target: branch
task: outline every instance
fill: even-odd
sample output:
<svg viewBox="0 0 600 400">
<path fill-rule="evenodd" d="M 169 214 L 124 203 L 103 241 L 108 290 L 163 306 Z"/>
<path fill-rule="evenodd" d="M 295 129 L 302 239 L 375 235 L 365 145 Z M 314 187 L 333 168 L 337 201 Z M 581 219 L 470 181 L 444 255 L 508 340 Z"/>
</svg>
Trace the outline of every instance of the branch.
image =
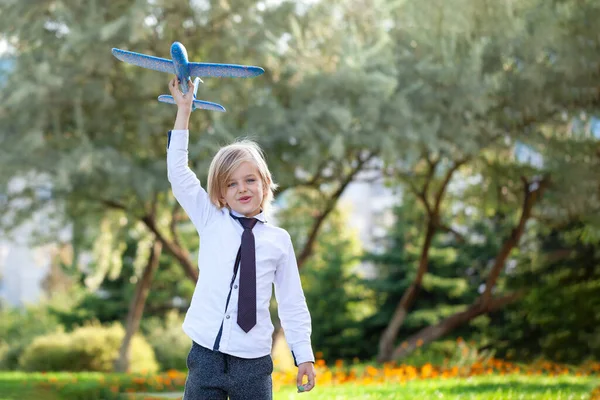
<svg viewBox="0 0 600 400">
<path fill-rule="evenodd" d="M 156 213 L 158 204 L 158 194 L 159 193 L 155 192 L 153 198 L 150 208 L 150 210 L 149 214 L 153 219 L 156 217 Z"/>
<path fill-rule="evenodd" d="M 530 219 L 533 206 L 538 202 L 549 182 L 548 178 L 544 178 L 539 181 L 535 181 L 531 183 L 526 180 L 523 176 L 521 179 L 524 184 L 524 198 L 521 213 L 518 224 L 511 232 L 508 238 L 504 241 L 503 245 L 496 258 L 493 266 L 486 281 L 484 293 L 480 296 L 483 305 L 491 300 L 492 291 L 510 253 L 519 243 L 520 239 L 523 234 L 527 221 Z"/>
<path fill-rule="evenodd" d="M 465 243 L 466 239 L 464 235 L 449 226 L 445 224 L 439 224 L 438 226 L 442 231 L 453 234 L 458 242 Z"/>
<path fill-rule="evenodd" d="M 322 172 L 326 165 L 329 160 L 323 160 L 317 168 L 317 172 L 309 180 L 286 186 L 279 186 L 276 196 L 282 193 L 291 188 L 304 187 L 319 187 L 317 186 L 324 182 L 321 181 L 322 176 Z"/>
<path fill-rule="evenodd" d="M 423 187 L 421 195 L 429 214 L 431 209 L 428 203 L 429 187 L 430 184 L 433 179 L 435 172 L 440 161 L 440 159 L 431 160 L 428 153 L 425 153 L 423 157 L 426 161 L 429 167 L 429 169 L 427 173 L 425 182 Z"/>
<path fill-rule="evenodd" d="M 126 206 L 113 200 L 105 199 L 101 199 L 100 202 L 106 206 L 110 208 L 122 210 L 127 210 Z"/>
<path fill-rule="evenodd" d="M 525 292 L 519 291 L 504 296 L 492 299 L 486 304 L 481 303 L 477 301 L 470 306 L 465 310 L 452 315 L 435 324 L 422 329 L 415 334 L 411 336 L 399 346 L 395 348 L 391 356 L 392 359 L 398 359 L 406 356 L 420 346 L 430 343 L 440 338 L 460 326 L 483 314 L 498 310 L 520 299 L 524 296 Z"/>
<path fill-rule="evenodd" d="M 177 231 L 177 223 L 179 219 L 178 215 L 181 208 L 178 202 L 176 201 L 171 212 L 171 219 L 169 227 L 172 237 L 174 243 L 179 247 L 181 247 Z"/>
<path fill-rule="evenodd" d="M 147 215 L 141 218 L 142 220 L 150 230 L 155 234 L 157 239 L 162 243 L 166 250 L 178 260 L 184 269 L 187 276 L 194 282 L 196 282 L 198 278 L 198 272 L 196 266 L 194 266 L 187 253 L 184 249 L 173 241 L 168 240 L 157 227 L 154 219 Z"/>
<path fill-rule="evenodd" d="M 395 175 L 400 178 L 403 182 L 409 186 L 410 190 L 423 204 L 426 210 L 427 214 L 431 220 L 433 213 L 423 189 L 418 188 L 413 181 L 413 177 L 408 174 L 409 173 L 397 171 Z M 385 175 L 388 176 L 393 176 L 394 174 L 390 172 L 386 172 Z"/>
<path fill-rule="evenodd" d="M 435 197 L 434 212 L 439 215 L 439 210 L 441 202 L 443 198 L 448 185 L 454 173 L 464 164 L 469 160 L 467 157 L 456 162 L 447 172 L 445 176 L 439 191 L 438 192 Z"/>
<path fill-rule="evenodd" d="M 180 245 L 176 239 L 176 235 L 172 241 L 168 240 L 158 228 L 155 220 L 155 216 L 148 214 L 141 217 L 140 219 L 156 237 L 162 244 L 166 250 L 178 260 L 183 268 L 187 276 L 194 282 L 196 282 L 198 278 L 198 273 L 197 269 L 193 264 L 185 250 Z M 121 210 L 126 210 L 125 206 L 113 200 L 107 199 L 101 199 L 100 202 L 108 207 Z M 176 217 L 170 222 L 173 224 Z"/>
<path fill-rule="evenodd" d="M 362 166 L 375 156 L 375 152 L 373 152 L 363 159 L 359 158 L 358 163 L 345 178 L 341 183 L 337 190 L 334 192 L 328 200 L 324 210 L 315 217 L 313 225 L 308 236 L 308 238 L 298 258 L 298 268 L 300 269 L 312 254 L 316 239 L 322 225 L 326 218 L 334 209 L 340 196 L 348 185 L 362 168 Z"/>
</svg>

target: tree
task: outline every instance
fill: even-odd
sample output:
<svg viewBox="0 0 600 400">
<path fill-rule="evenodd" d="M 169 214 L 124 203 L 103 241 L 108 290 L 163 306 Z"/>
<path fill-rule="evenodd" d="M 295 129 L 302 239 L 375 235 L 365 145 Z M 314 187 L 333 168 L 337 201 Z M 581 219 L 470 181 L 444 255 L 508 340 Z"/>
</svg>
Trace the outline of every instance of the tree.
<svg viewBox="0 0 600 400">
<path fill-rule="evenodd" d="M 399 336 L 408 337 L 430 326 L 435 325 L 455 313 L 463 310 L 477 298 L 477 291 L 485 282 L 486 268 L 490 260 L 497 252 L 501 243 L 496 237 L 496 232 L 502 229 L 491 219 L 481 218 L 473 219 L 471 215 L 455 215 L 455 219 L 460 221 L 460 234 L 449 232 L 435 236 L 430 247 L 427 270 L 411 313 L 407 315 L 405 322 L 399 332 Z M 377 312 L 362 322 L 365 326 L 363 340 L 370 342 L 370 348 L 376 348 L 378 334 L 385 329 L 405 291 L 409 288 L 417 272 L 419 256 L 423 238 L 422 232 L 426 223 L 425 210 L 418 207 L 418 199 L 407 192 L 403 197 L 402 203 L 394 209 L 394 222 L 390 230 L 379 242 L 382 250 L 367 255 L 365 259 L 376 264 L 376 277 L 365 280 L 365 285 L 378 293 Z M 451 197 L 448 207 L 454 209 L 463 209 L 462 199 Z M 467 336 L 469 331 L 453 332 L 458 335 Z"/>
<path fill-rule="evenodd" d="M 555 193 L 576 192 L 590 181 L 565 181 L 565 167 L 569 164 L 570 171 L 579 170 L 575 163 L 564 163 L 562 173 L 548 158 L 546 168 L 514 165 L 506 183 L 516 189 L 516 182 L 523 181 L 522 195 L 510 195 L 512 208 L 516 201 L 521 202 L 520 216 L 505 241 L 487 277 L 486 288 L 479 300 L 466 310 L 410 337 L 407 346 L 394 348 L 398 333 L 416 299 L 429 265 L 429 252 L 435 235 L 441 231 L 456 232 L 451 221 L 452 217 L 444 208 L 448 186 L 459 170 L 482 171 L 478 167 L 483 160 L 496 160 L 493 153 L 510 154 L 517 140 L 524 140 L 529 145 L 542 145 L 549 135 L 540 134 L 540 126 L 557 126 L 556 116 L 582 106 L 582 94 L 577 91 L 567 96 L 569 88 L 584 87 L 588 104 L 597 96 L 589 64 L 577 72 L 567 70 L 575 43 L 569 41 L 570 46 L 552 46 L 548 40 L 548 27 L 557 27 L 564 15 L 557 18 L 552 12 L 555 4 L 545 6 L 536 2 L 524 2 L 508 6 L 481 1 L 464 1 L 461 5 L 438 2 L 436 7 L 418 3 L 401 5 L 394 21 L 397 85 L 394 114 L 390 113 L 394 126 L 405 126 L 405 131 L 414 138 L 413 144 L 403 148 L 415 155 L 402 157 L 398 161 L 388 158 L 387 174 L 403 181 L 420 200 L 426 212 L 427 223 L 415 278 L 402 297 L 380 341 L 378 358 L 382 361 L 400 357 L 414 349 L 417 342 L 429 342 L 481 314 L 493 310 L 519 298 L 517 293 L 493 298 L 492 293 L 507 259 L 513 249 L 518 245 L 526 224 L 532 216 L 532 208 L 552 178 Z M 589 149 L 579 154 L 591 157 Z M 585 199 L 581 192 L 577 199 Z M 555 86 L 557 80 L 564 84 Z M 555 185 L 559 180 L 565 185 Z"/>
</svg>

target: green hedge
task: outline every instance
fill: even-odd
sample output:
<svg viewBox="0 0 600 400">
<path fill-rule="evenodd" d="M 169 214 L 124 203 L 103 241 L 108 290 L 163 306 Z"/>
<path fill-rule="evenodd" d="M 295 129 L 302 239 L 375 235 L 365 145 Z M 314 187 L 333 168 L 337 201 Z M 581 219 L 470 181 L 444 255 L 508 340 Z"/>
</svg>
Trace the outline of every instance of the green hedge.
<svg viewBox="0 0 600 400">
<path fill-rule="evenodd" d="M 27 346 L 29 346 L 36 337 L 55 331 L 61 327 L 57 318 L 49 314 L 44 307 L 38 306 L 36 307 L 29 307 L 25 310 L 13 309 L 5 309 L 0 312 L 0 370 L 13 370 L 17 369 L 19 365 L 18 360 Z"/>
<path fill-rule="evenodd" d="M 144 321 L 144 326 L 145 336 L 152 347 L 162 370 L 187 370 L 186 360 L 192 344 L 191 340 L 182 330 L 183 317 L 175 312 L 169 312 L 164 320 L 154 318 Z"/>
<path fill-rule="evenodd" d="M 31 373 L 16 371 L 0 372 L 0 400 L 121 400 L 132 399 L 134 393 L 179 393 L 183 392 L 186 376 L 183 372 L 172 372 L 161 374 L 126 374 L 87 372 L 65 372 Z M 139 399 L 157 399 L 147 395 L 135 397 Z"/>
<path fill-rule="evenodd" d="M 125 333 L 123 328 L 118 322 L 108 326 L 101 326 L 97 324 L 92 324 L 77 328 L 69 333 L 59 332 L 37 337 L 24 351 L 19 360 L 20 367 L 26 371 L 88 371 L 109 372 L 113 371 L 113 363 L 117 359 L 121 343 Z M 133 338 L 130 349 L 130 368 L 131 372 L 153 373 L 159 370 L 153 349 L 144 338 L 138 335 Z"/>
</svg>

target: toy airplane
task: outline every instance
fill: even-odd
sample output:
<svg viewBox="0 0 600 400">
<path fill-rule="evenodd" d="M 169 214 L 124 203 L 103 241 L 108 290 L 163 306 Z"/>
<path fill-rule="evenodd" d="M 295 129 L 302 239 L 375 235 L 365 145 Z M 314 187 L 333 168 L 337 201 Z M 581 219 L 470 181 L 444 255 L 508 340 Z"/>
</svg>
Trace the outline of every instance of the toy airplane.
<svg viewBox="0 0 600 400">
<path fill-rule="evenodd" d="M 195 99 L 199 84 L 203 81 L 199 77 L 254 77 L 263 74 L 264 70 L 261 67 L 240 65 L 188 62 L 187 52 L 184 46 L 178 42 L 174 42 L 170 49 L 172 60 L 165 59 L 138 53 L 112 48 L 112 54 L 119 60 L 142 67 L 158 71 L 175 74 L 179 80 L 183 93 L 187 93 L 188 89 L 188 78 L 195 75 L 194 86 L 194 98 L 192 110 L 201 109 L 216 111 L 225 112 L 225 108 L 219 104 Z M 169 95 L 159 95 L 158 101 L 171 104 L 175 104 L 173 97 Z"/>
</svg>

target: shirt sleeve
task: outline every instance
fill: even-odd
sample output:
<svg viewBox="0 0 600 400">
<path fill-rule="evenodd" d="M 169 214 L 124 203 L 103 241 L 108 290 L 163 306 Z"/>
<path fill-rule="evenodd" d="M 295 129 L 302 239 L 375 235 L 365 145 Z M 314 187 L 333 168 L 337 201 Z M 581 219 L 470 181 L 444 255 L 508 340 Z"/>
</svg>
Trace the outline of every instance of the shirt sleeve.
<svg viewBox="0 0 600 400">
<path fill-rule="evenodd" d="M 173 195 L 187 214 L 199 233 L 200 233 L 217 211 L 217 207 L 211 202 L 207 193 L 201 185 L 199 180 L 195 174 L 188 166 L 188 154 L 189 130 L 173 130 L 169 132 L 167 152 L 167 171 L 168 179 L 171 184 Z"/>
<path fill-rule="evenodd" d="M 278 313 L 280 318 L 287 342 L 292 352 L 296 366 L 302 363 L 315 361 L 310 338 L 312 328 L 311 321 L 311 317 L 307 305 L 302 287 L 296 259 L 291 239 L 288 234 L 289 243 L 287 247 L 287 252 L 278 266 L 275 276 L 275 294 L 278 306 Z"/>
</svg>

